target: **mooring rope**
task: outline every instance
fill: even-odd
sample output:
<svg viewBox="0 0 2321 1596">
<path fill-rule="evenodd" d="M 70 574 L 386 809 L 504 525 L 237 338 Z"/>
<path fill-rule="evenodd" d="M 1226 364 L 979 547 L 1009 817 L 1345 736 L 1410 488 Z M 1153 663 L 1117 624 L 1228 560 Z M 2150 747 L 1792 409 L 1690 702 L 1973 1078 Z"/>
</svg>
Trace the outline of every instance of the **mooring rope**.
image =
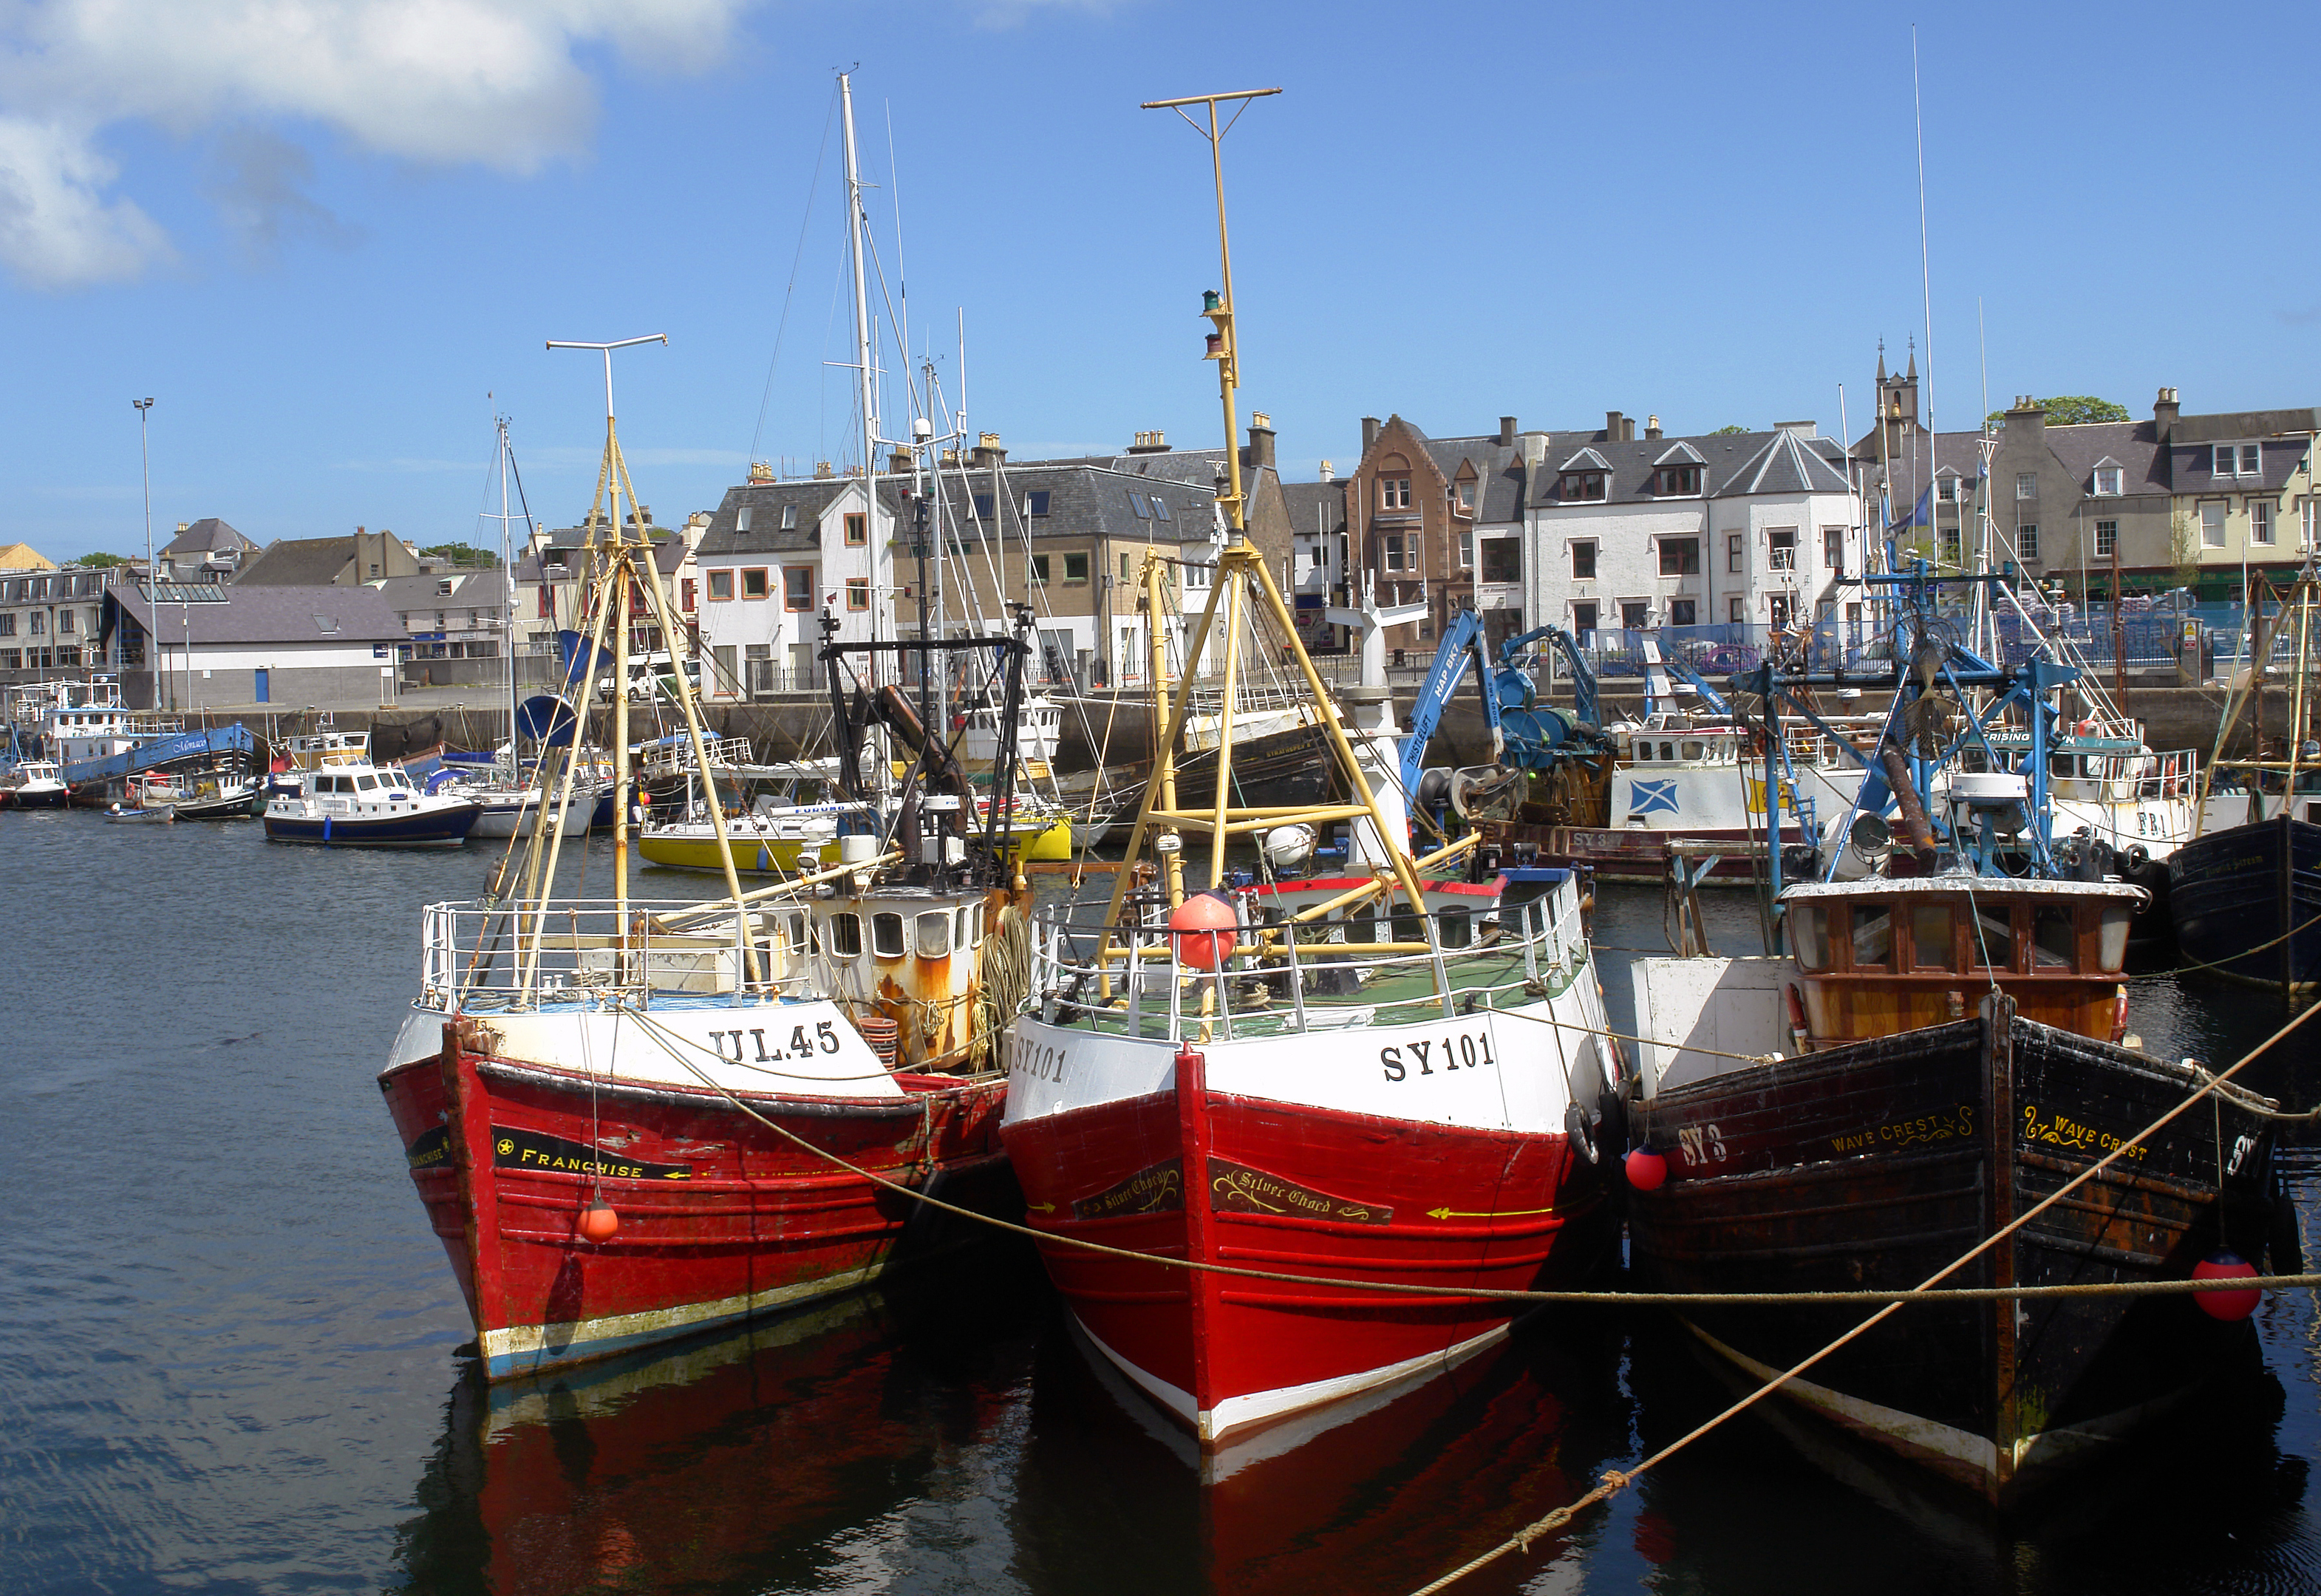
<svg viewBox="0 0 2321 1596">
<path fill-rule="evenodd" d="M 2209 962 L 2196 962 L 2176 966 L 2165 971 L 2152 971 L 2134 976 L 2129 979 L 2150 980 L 2189 972 L 2223 969 L 2227 963 L 2277 947 L 2307 930 L 2321 924 L 2321 916 L 2316 916 L 2277 937 L 2234 954 L 2230 960 Z"/>
<path fill-rule="evenodd" d="M 660 1042 L 671 1058 L 751 1118 L 801 1149 L 857 1177 L 932 1208 L 1034 1241 L 1194 1272 L 1206 1272 L 1285 1284 L 1327 1287 L 1388 1295 L 1408 1295 L 1528 1304 L 1590 1304 L 1643 1306 L 1752 1306 L 1880 1303 L 1892 1308 L 1925 1298 L 1948 1302 L 2052 1297 L 2162 1296 L 2216 1290 L 2321 1287 L 2321 1273 L 2230 1278 L 2218 1281 L 2154 1281 L 1994 1288 L 1955 1288 L 1930 1294 L 1927 1284 L 1907 1289 L 1812 1292 L 1698 1292 L 1515 1290 L 1324 1277 L 1262 1270 L 1136 1251 L 1037 1228 L 952 1204 L 850 1162 L 769 1119 L 669 1046 L 669 1041 L 689 1041 L 668 1033 L 637 1010 L 642 1029 Z M 2001 1232 L 1932 1278 L 1940 1281 L 2134 1145 L 2130 1142 Z M 2175 1111 L 2179 1113 L 2211 1088 L 2206 1087 Z"/>
<path fill-rule="evenodd" d="M 2017 1230 L 2170 1124 L 2321 1009 L 2319 1003 L 2302 1011 L 2225 1071 L 2036 1204 L 1898 1300 L 1628 1470 L 1607 1470 L 1596 1488 L 1574 1501 L 1550 1512 L 1491 1549 L 1413 1592 L 1413 1596 L 1431 1596 L 1509 1553 L 1527 1549 L 1534 1540 L 1570 1522 L 1577 1513 L 1617 1493 L 1634 1480 L 1752 1406 L 1890 1317 L 1910 1300 L 1925 1298 L 1936 1284 Z M 1952 1299 L 1953 1292 L 1934 1294 L 1938 1300 Z"/>
</svg>

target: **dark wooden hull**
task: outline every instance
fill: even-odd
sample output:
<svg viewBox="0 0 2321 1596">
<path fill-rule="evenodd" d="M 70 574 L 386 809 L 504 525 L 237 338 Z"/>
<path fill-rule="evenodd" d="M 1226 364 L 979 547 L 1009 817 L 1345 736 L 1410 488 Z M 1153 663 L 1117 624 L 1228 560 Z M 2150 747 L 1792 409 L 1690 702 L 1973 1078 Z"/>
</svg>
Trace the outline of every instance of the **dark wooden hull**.
<svg viewBox="0 0 2321 1596">
<path fill-rule="evenodd" d="M 2011 1006 L 1986 1006 L 1982 1017 L 1743 1069 L 1661 1094 L 1634 1111 L 1636 1138 L 1669 1156 L 1669 1181 L 1630 1200 L 1634 1257 L 1657 1287 L 1673 1290 L 1790 1292 L 1914 1287 L 2036 1203 L 2195 1090 L 2182 1069 L 2012 1016 Z M 2189 1389 L 2252 1329 L 2211 1319 L 2188 1296 L 2034 1300 L 1905 1308 L 1783 1389 L 1792 1398 L 2002 1505 L 2113 1444 Z M 2276 1201 L 2270 1122 L 2228 1100 L 2195 1110 L 1949 1279 L 1959 1286 L 2048 1285 L 2183 1278 L 2218 1245 L 2261 1260 Z M 1875 1311 L 1850 1305 L 1700 1308 L 1681 1316 L 1708 1346 L 1761 1379 L 1791 1367 Z"/>
<path fill-rule="evenodd" d="M 2321 917 L 2321 825 L 2286 816 L 2202 835 L 2179 848 L 2169 861 L 2169 912 L 2180 949 L 2186 959 L 2225 979 L 2298 991 L 2321 990 L 2321 925 L 2311 924 Z"/>
</svg>

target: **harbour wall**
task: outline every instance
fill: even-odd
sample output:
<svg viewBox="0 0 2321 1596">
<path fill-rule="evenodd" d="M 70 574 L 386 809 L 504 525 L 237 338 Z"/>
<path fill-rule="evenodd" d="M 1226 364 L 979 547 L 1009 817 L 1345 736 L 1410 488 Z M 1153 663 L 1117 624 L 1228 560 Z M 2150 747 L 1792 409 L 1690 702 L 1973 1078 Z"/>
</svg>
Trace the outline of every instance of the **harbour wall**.
<svg viewBox="0 0 2321 1596">
<path fill-rule="evenodd" d="M 340 730 L 373 730 L 376 756 L 385 760 L 441 742 L 470 748 L 492 747 L 506 737 L 506 713 L 484 706 L 404 707 L 335 712 Z M 761 760 L 790 759 L 829 752 L 829 701 L 819 694 L 793 694 L 747 704 L 710 704 L 704 707 L 705 728 L 718 737 L 747 737 Z M 1086 716 L 1067 707 L 1058 763 L 1066 772 L 1093 768 L 1100 744 L 1107 739 L 1115 767 L 1145 763 L 1152 740 L 1152 710 L 1142 698 L 1124 696 L 1116 703 L 1097 695 L 1084 700 Z M 2207 758 L 2228 703 L 2223 687 L 2131 686 L 2125 710 L 2145 724 L 2148 741 L 2156 750 L 2192 749 Z M 1488 735 L 1480 712 L 1470 694 L 1448 710 L 1429 749 L 1428 764 L 1480 764 L 1489 761 Z M 632 735 L 641 738 L 682 730 L 673 710 L 635 705 L 631 711 Z M 2289 691 L 2284 686 L 2266 691 L 2262 717 L 2269 736 L 2280 736 L 2290 713 Z M 1642 695 L 1606 694 L 1603 711 L 1612 719 L 1643 716 Z M 2253 754 L 2254 707 L 2243 714 L 2228 756 Z M 597 705 L 590 714 L 590 739 L 601 745 L 610 742 L 610 709 Z M 1408 714 L 1416 684 L 1394 684 L 1397 721 Z M 284 734 L 301 729 L 298 716 L 284 716 L 276 724 Z M 1852 709 L 1874 708 L 1875 698 L 1867 692 Z M 254 730 L 264 730 L 256 716 L 245 716 Z"/>
</svg>

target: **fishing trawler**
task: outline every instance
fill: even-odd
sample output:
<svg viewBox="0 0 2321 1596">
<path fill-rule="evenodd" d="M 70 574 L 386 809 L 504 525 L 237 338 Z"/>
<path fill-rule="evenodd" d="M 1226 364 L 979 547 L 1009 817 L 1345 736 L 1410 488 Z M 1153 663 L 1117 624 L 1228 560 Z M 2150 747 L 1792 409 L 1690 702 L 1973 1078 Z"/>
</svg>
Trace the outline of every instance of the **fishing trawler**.
<svg viewBox="0 0 2321 1596">
<path fill-rule="evenodd" d="M 2128 926 L 2146 893 L 2060 854 L 2047 780 L 2060 698 L 2078 671 L 2041 660 L 2004 670 L 1918 629 L 1908 654 L 1941 669 L 1907 671 L 1846 834 L 1860 875 L 1776 887 L 1786 956 L 1637 961 L 1636 1011 L 1660 1042 L 1643 1048 L 1629 1211 L 1632 1257 L 1657 1288 L 1686 1292 L 1912 1289 L 1971 1251 L 2205 1083 L 2203 1072 L 2125 1047 Z M 2185 1298 L 2081 1298 L 1909 1306 L 1779 1388 L 1784 1395 L 2001 1505 L 2108 1450 L 2214 1367 L 2248 1327 L 2221 1322 Z M 2005 1287 L 2180 1279 L 2222 1250 L 2297 1269 L 2287 1202 L 2273 1167 L 2270 1100 L 2234 1090 L 2174 1125 L 1946 1278 L 1951 1286 Z M 1870 1311 L 1854 1304 L 1680 1309 L 1700 1344 L 1754 1379 L 1770 1379 L 1853 1327 Z M 2020 770 L 1938 774 L 1969 744 L 2001 748 L 2024 744 Z M 1807 686 L 1766 669 L 1755 679 L 1769 702 Z M 1922 606 L 1932 579 L 1870 577 Z"/>
<path fill-rule="evenodd" d="M 1245 538 L 1237 455 L 1227 450 L 1226 539 L 1206 606 L 1184 651 L 1224 661 L 1212 799 L 1188 802 L 1176 779 L 1192 681 L 1178 682 L 1122 872 L 1102 912 L 1052 905 L 1034 916 L 1030 1007 L 1011 1033 L 1005 1140 L 1050 1277 L 1096 1348 L 1206 1447 L 1386 1385 L 1437 1373 L 1505 1336 L 1514 1310 L 1505 1303 L 1365 1290 L 1377 1285 L 1529 1287 L 1576 1278 L 1598 1258 L 1611 1234 L 1601 1108 L 1623 1068 L 1606 1039 L 1576 874 L 1545 870 L 1522 885 L 1462 880 L 1472 840 L 1418 860 L 1391 777 L 1392 728 L 1365 728 L 1366 763 L 1334 713 L 1316 716 L 1344 802 L 1253 805 L 1234 787 L 1233 689 L 1245 659 L 1285 659 L 1315 704 L 1329 700 L 1263 559 Z M 1288 824 L 1351 825 L 1376 872 L 1286 889 L 1241 883 L 1228 862 L 1234 843 Z M 1229 258 L 1222 293 L 1207 296 L 1229 439 L 1236 360 Z M 1151 615 L 1163 615 L 1161 561 L 1148 555 L 1142 581 Z M 1169 676 L 1165 627 L 1152 627 L 1153 678 Z M 1251 1280 L 1200 1272 L 1217 1263 L 1297 1278 Z M 1090 1253 L 1084 1241 L 1142 1255 Z"/>
<path fill-rule="evenodd" d="M 379 1079 L 414 1184 L 467 1298 L 485 1373 L 506 1378 L 755 1317 L 854 1288 L 947 1237 L 915 1194 L 1002 1211 L 1017 1200 L 997 1130 L 1006 1082 L 997 1068 L 996 1039 L 1024 990 L 1024 926 L 997 830 L 927 793 L 935 762 L 924 756 L 905 778 L 906 802 L 890 832 L 838 839 L 837 860 L 746 894 L 728 855 L 720 899 L 650 903 L 631 896 L 629 808 L 636 785 L 628 694 L 612 700 L 615 778 L 610 898 L 555 897 L 563 834 L 540 826 L 509 851 L 486 899 L 425 911 L 420 990 Z M 586 547 L 590 642 L 625 679 L 639 597 L 666 637 L 684 636 L 621 452 L 611 402 L 612 344 L 590 345 L 605 361 L 605 458 Z M 900 655 L 951 651 L 1020 681 L 1026 642 L 1013 636 L 824 646 L 833 679 L 862 652 L 900 676 Z M 674 692 L 699 777 L 715 782 L 698 702 L 682 672 Z M 560 747 L 552 777 L 569 791 L 578 763 Z M 723 799 L 705 806 L 714 832 L 724 825 Z"/>
</svg>

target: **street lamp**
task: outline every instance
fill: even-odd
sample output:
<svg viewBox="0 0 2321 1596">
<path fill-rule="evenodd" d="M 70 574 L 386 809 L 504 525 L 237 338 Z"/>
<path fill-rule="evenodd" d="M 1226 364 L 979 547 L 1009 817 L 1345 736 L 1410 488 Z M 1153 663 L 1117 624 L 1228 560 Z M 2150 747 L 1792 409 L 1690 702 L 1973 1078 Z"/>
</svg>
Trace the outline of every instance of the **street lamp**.
<svg viewBox="0 0 2321 1596">
<path fill-rule="evenodd" d="M 155 597 L 156 576 L 150 511 L 150 449 L 148 439 L 148 415 L 155 401 L 152 397 L 132 401 L 140 415 L 141 452 L 143 479 L 144 514 L 147 548 L 146 594 L 149 607 L 145 626 L 150 652 L 158 654 L 158 634 L 154 626 L 157 603 Z M 158 658 L 148 658 L 147 667 L 153 679 L 154 710 L 159 711 L 160 679 Z"/>
</svg>

